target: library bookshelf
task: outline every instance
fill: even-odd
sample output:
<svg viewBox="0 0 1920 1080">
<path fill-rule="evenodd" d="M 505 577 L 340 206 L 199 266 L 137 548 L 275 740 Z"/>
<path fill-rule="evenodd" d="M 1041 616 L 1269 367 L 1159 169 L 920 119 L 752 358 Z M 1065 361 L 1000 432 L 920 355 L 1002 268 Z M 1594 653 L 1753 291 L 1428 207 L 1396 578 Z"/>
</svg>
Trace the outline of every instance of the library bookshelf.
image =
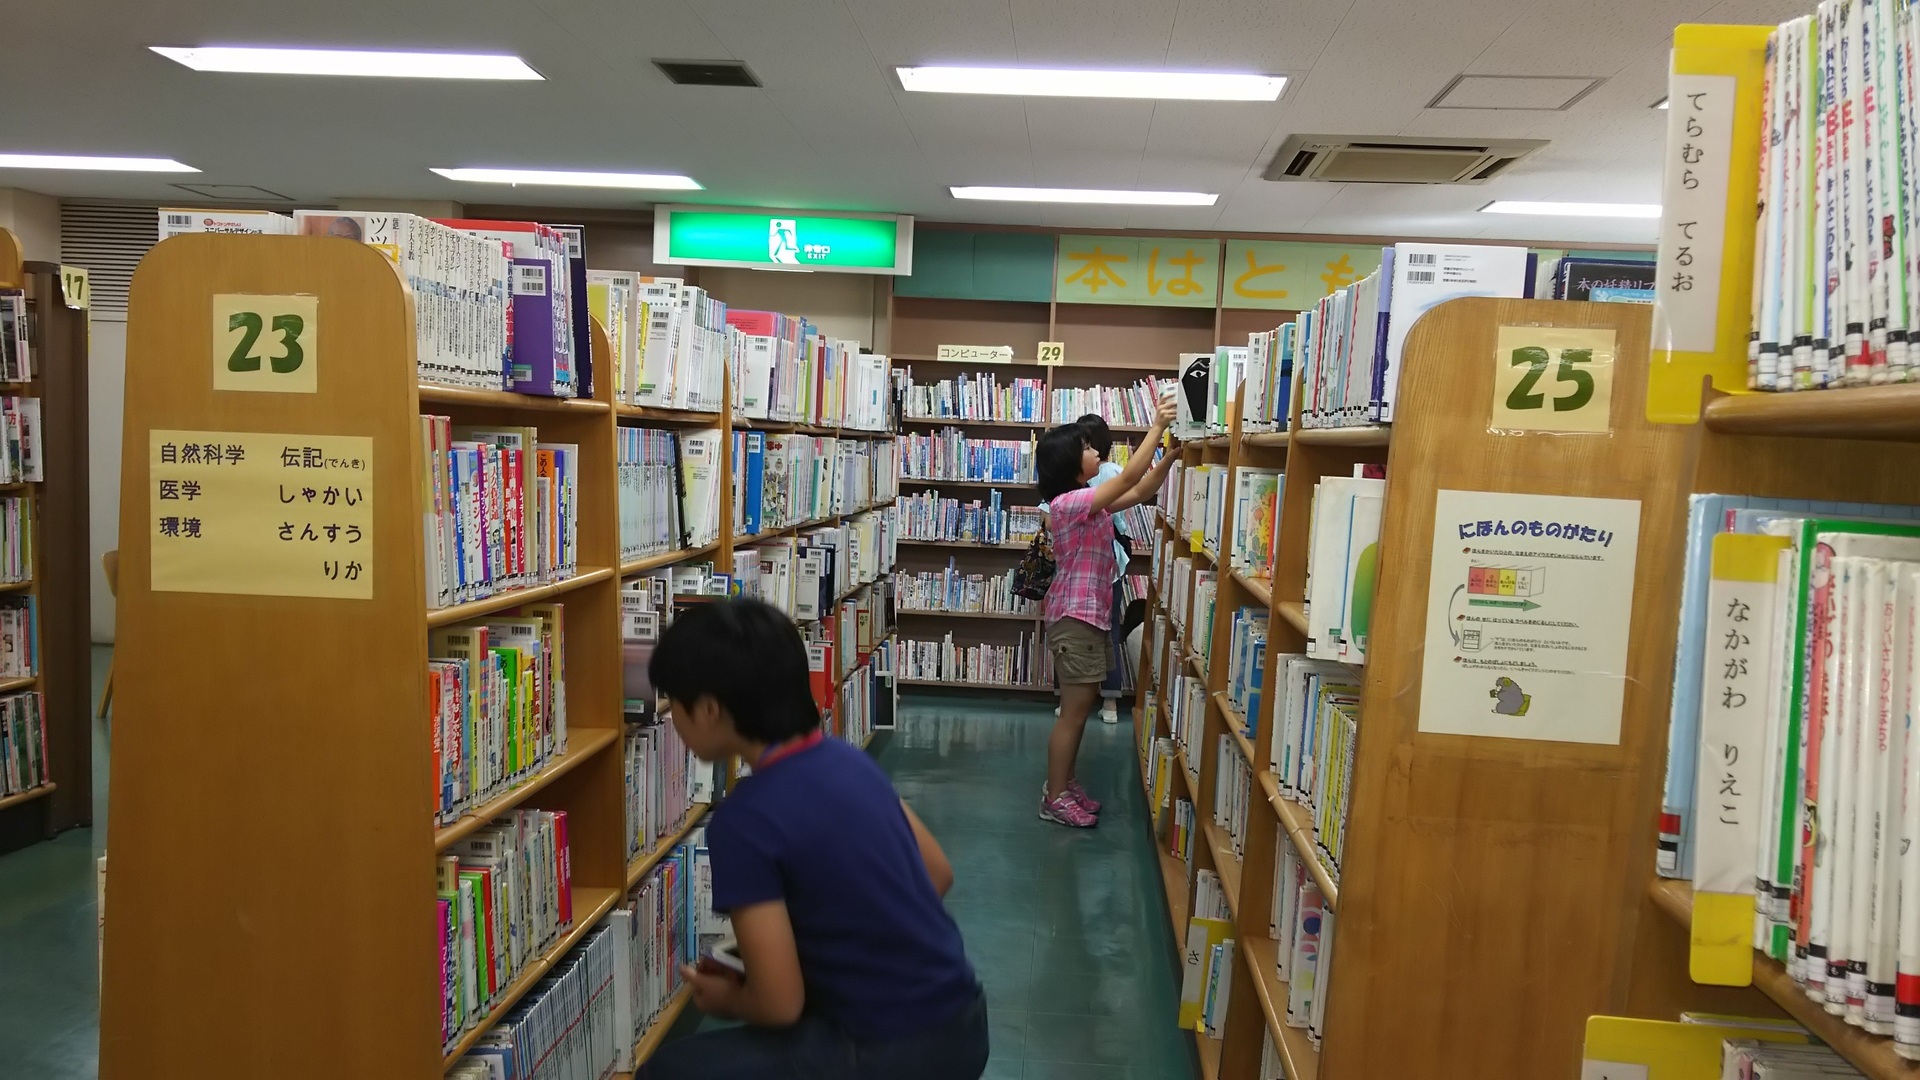
<svg viewBox="0 0 1920 1080">
<path fill-rule="evenodd" d="M 1171 791 L 1195 803 L 1194 865 L 1220 874 L 1240 952 L 1220 1043 L 1199 1037 L 1203 1070 L 1232 1079 L 1255 1076 L 1269 1035 L 1290 1078 L 1396 1076 L 1457 1080 L 1486 1076 L 1577 1074 L 1586 1017 L 1598 1013 L 1670 1017 L 1682 1008 L 1776 1016 L 1744 995 L 1684 984 L 1684 934 L 1657 910 L 1649 889 L 1673 645 L 1668 590 L 1678 572 L 1686 490 L 1680 463 L 1692 461 L 1688 433 L 1644 419 L 1649 311 L 1633 305 L 1465 298 L 1437 307 L 1412 328 L 1400 377 L 1404 409 L 1391 428 L 1301 431 L 1296 400 L 1288 432 L 1230 435 L 1181 446 L 1185 463 L 1285 469 L 1272 579 L 1254 578 L 1200 554 L 1194 565 L 1219 571 L 1209 667 L 1198 668 L 1195 612 L 1170 611 L 1156 579 L 1151 601 L 1171 627 L 1162 657 L 1144 641 L 1142 664 L 1164 688 L 1183 664 L 1206 680 L 1207 702 L 1197 771 L 1172 770 Z M 1420 690 L 1437 492 L 1443 489 L 1631 499 L 1641 504 L 1620 742 L 1616 746 L 1443 735 L 1420 731 Z M 1270 611 L 1263 686 L 1276 687 L 1276 657 L 1304 651 L 1308 536 L 1314 484 L 1366 464 L 1385 466 L 1381 564 L 1362 686 L 1343 863 L 1337 876 L 1318 852 L 1309 811 L 1280 794 L 1272 757 L 1270 700 L 1247 742 L 1226 692 L 1230 613 L 1246 605 Z M 1556 326 L 1613 330 L 1617 351 L 1607 433 L 1589 436 L 1499 433 L 1488 430 L 1500 326 Z M 1285 1022 L 1288 985 L 1279 979 L 1270 920 L 1278 844 L 1291 844 L 1337 915 L 1321 1045 Z M 1231 733 L 1253 771 L 1255 802 L 1239 862 L 1211 823 L 1219 739 Z M 1177 942 L 1193 902 L 1191 869 L 1163 853 Z M 1171 734 L 1166 708 L 1136 709 L 1142 743 Z M 1165 556 L 1194 554 L 1189 537 L 1159 520 Z M 1677 959 L 1660 951 L 1677 932 L 1683 945 Z M 1381 1016 L 1392 1016 L 1393 1037 L 1380 1037 Z M 1661 942 L 1644 940 L 1657 919 Z"/>
<path fill-rule="evenodd" d="M 26 383 L 0 384 L 0 394 L 39 399 L 43 481 L 0 486 L 0 494 L 29 500 L 32 511 L 25 538 L 32 554 L 27 581 L 0 586 L 6 597 L 31 596 L 36 613 L 39 650 L 34 675 L 0 681 L 0 693 L 35 689 L 42 695 L 47 763 L 45 783 L 0 798 L 0 854 L 92 821 L 90 596 L 87 375 L 88 314 L 84 298 L 68 294 L 58 264 L 24 260 L 18 239 L 0 227 L 0 288 L 22 290 L 28 316 L 28 347 L 34 359 L 34 377 Z"/>
<path fill-rule="evenodd" d="M 376 249 L 320 237 L 188 235 L 158 244 L 135 272 L 129 321 L 115 726 L 113 905 L 104 930 L 100 1075 L 215 1080 L 263 1075 L 437 1077 L 704 818 L 700 805 L 639 859 L 625 853 L 620 578 L 685 559 L 710 559 L 730 570 L 735 541 L 620 563 L 616 504 L 616 423 L 710 425 L 717 417 L 615 408 L 605 378 L 591 400 L 564 401 L 421 385 L 416 378 L 412 305 L 404 283 Z M 153 589 L 148 432 L 162 430 L 356 436 L 370 440 L 373 528 L 365 558 L 373 585 L 366 600 Z M 445 609 L 426 602 L 419 418 L 423 412 L 451 414 L 459 424 L 537 426 L 543 439 L 579 446 L 578 568 L 566 579 Z M 435 828 L 425 712 L 428 630 L 538 600 L 566 608 L 567 751 L 503 796 L 450 825 Z M 573 926 L 518 976 L 485 1022 L 443 1053 L 433 857 L 494 815 L 518 807 L 568 812 Z M 216 392 L 209 306 L 221 294 L 314 297 L 319 342 L 313 393 Z M 286 1054 L 312 1042 L 312 1015 L 265 988 L 291 985 L 326 1007 L 339 1032 L 322 1054 Z M 639 1043 L 650 1053 L 687 1002 L 674 997 Z M 605 334 L 594 334 L 595 359 L 605 357 Z"/>
</svg>

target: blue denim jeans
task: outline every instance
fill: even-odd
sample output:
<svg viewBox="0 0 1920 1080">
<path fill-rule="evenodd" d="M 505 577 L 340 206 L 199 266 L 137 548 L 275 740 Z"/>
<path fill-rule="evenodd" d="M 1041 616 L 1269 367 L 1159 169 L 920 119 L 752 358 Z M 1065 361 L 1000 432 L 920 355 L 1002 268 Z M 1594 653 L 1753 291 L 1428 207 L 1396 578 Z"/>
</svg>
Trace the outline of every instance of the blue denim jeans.
<svg viewBox="0 0 1920 1080">
<path fill-rule="evenodd" d="M 698 1034 L 665 1043 L 639 1068 L 634 1080 L 979 1080 L 989 1055 L 988 1022 L 983 994 L 953 1017 L 911 1036 L 885 1041 L 857 1041 L 828 1019 L 808 1013 L 792 1026 L 778 1029 L 744 1026 Z"/>
</svg>

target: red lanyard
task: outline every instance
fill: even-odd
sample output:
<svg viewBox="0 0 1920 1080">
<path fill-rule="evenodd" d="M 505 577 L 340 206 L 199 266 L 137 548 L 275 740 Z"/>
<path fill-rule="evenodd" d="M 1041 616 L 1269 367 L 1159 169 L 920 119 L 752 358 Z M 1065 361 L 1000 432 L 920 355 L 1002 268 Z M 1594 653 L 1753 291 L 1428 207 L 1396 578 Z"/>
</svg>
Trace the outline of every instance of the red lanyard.
<svg viewBox="0 0 1920 1080">
<path fill-rule="evenodd" d="M 754 767 L 756 771 L 763 771 L 778 761 L 820 744 L 824 738 L 824 732 L 817 729 L 806 735 L 765 751 Z"/>
</svg>

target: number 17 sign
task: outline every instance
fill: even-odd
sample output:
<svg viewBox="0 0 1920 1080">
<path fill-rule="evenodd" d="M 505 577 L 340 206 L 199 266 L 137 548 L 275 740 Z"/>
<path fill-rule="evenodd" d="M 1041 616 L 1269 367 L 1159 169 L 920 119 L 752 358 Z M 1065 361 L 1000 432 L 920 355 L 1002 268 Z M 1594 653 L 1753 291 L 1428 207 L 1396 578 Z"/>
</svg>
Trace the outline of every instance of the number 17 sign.
<svg viewBox="0 0 1920 1080">
<path fill-rule="evenodd" d="M 1491 431 L 1532 432 L 1605 433 L 1609 431 L 1616 341 L 1613 329 L 1540 326 L 1501 326 L 1498 330 L 1490 427 Z"/>
</svg>

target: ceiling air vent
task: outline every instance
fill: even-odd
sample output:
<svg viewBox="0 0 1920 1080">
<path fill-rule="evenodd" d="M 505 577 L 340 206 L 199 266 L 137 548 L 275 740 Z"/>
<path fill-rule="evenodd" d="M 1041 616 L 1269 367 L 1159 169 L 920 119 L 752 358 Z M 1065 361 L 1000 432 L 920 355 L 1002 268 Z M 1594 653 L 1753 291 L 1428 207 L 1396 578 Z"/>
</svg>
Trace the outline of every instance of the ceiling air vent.
<svg viewBox="0 0 1920 1080">
<path fill-rule="evenodd" d="M 1451 184 L 1479 184 L 1502 172 L 1507 166 L 1546 145 L 1547 140 L 1495 140 L 1447 141 L 1395 136 L 1293 135 L 1283 144 L 1262 175 L 1269 181 L 1311 181 L 1364 183 Z"/>
<path fill-rule="evenodd" d="M 676 85 L 758 87 L 762 84 L 743 62 L 728 60 L 699 61 L 695 60 L 656 60 L 652 62 Z"/>
</svg>

